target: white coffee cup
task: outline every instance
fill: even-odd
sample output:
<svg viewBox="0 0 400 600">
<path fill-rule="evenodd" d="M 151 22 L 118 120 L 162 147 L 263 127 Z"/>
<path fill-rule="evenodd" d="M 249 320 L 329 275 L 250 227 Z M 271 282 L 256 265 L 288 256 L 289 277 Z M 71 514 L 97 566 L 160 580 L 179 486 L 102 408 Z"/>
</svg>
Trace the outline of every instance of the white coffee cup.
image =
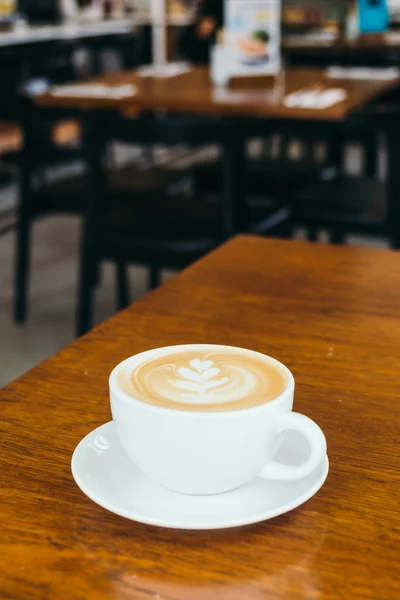
<svg viewBox="0 0 400 600">
<path fill-rule="evenodd" d="M 146 475 L 163 486 L 180 493 L 200 495 L 217 494 L 237 488 L 256 477 L 286 481 L 301 479 L 313 472 L 326 455 L 326 439 L 320 427 L 306 416 L 292 412 L 295 385 L 293 376 L 287 367 L 270 357 L 255 353 L 284 372 L 287 385 L 283 392 L 274 399 L 260 405 L 240 410 L 208 411 L 197 412 L 190 410 L 160 407 L 135 398 L 122 389 L 120 382 L 121 373 L 133 371 L 135 367 L 146 361 L 190 349 L 201 350 L 217 348 L 232 351 L 231 346 L 192 345 L 161 348 L 142 353 L 125 360 L 114 369 L 109 379 L 112 416 L 121 442 L 127 454 Z M 298 466 L 286 465 L 274 460 L 281 434 L 288 430 L 296 431 L 307 439 L 309 446 L 309 455 L 305 463 Z"/>
</svg>

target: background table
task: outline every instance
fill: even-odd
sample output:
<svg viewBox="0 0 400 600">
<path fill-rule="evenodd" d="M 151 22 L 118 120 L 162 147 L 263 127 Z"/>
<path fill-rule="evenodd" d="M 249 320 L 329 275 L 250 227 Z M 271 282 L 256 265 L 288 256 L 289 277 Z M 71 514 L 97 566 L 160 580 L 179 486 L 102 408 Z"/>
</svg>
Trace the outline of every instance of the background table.
<svg viewBox="0 0 400 600">
<path fill-rule="evenodd" d="M 35 26 L 28 26 L 6 32 L 0 33 L 0 48 L 25 45 L 36 44 L 52 41 L 81 40 L 89 38 L 127 34 L 133 32 L 137 21 L 130 17 L 129 19 L 108 20 L 97 22 Z"/>
<path fill-rule="evenodd" d="M 400 521 L 397 496 L 399 487 L 400 429 L 398 363 L 400 352 L 400 322 L 399 317 L 400 259 L 395 252 L 239 237 L 228 244 L 0 392 L 2 432 L 2 504 L 0 534 L 0 588 L 3 597 L 18 600 L 108 599 L 229 600 L 338 600 L 393 600 L 400 595 Z M 297 385 L 295 408 L 317 421 L 326 433 L 331 470 L 325 485 L 312 500 L 290 514 L 254 526 L 228 531 L 184 533 L 144 526 L 110 514 L 87 499 L 74 484 L 70 471 L 70 459 L 77 442 L 90 431 L 110 419 L 107 380 L 112 367 L 127 356 L 160 345 L 192 342 L 233 344 L 268 353 L 285 362 L 295 375 Z"/>
<path fill-rule="evenodd" d="M 144 110 L 162 110 L 181 113 L 221 116 L 279 118 L 299 120 L 344 121 L 352 112 L 359 110 L 386 92 L 399 86 L 400 78 L 387 81 L 367 80 L 333 79 L 326 77 L 324 69 L 288 69 L 276 77 L 235 79 L 229 88 L 217 88 L 212 85 L 208 69 L 198 67 L 175 77 L 144 77 L 134 71 L 104 75 L 90 81 L 113 86 L 124 84 L 132 84 L 135 90 L 132 95 L 121 99 L 74 96 L 70 93 L 62 95 L 61 89 L 56 95 L 47 94 L 37 97 L 36 101 L 40 106 L 55 107 L 69 107 L 86 110 L 125 110 L 133 108 Z M 284 103 L 285 96 L 298 90 L 313 87 L 327 89 L 340 87 L 346 91 L 347 96 L 345 100 L 325 109 L 288 107 Z"/>
<path fill-rule="evenodd" d="M 285 35 L 282 42 L 284 55 L 294 65 L 312 66 L 336 64 L 350 65 L 387 66 L 399 65 L 400 49 L 400 33 L 397 29 L 383 34 L 365 34 L 354 40 L 348 40 L 330 36 L 323 33 L 314 33 L 290 35 Z"/>
<path fill-rule="evenodd" d="M 399 87 L 399 78 L 388 81 L 373 81 L 326 78 L 324 70 L 288 69 L 277 77 L 236 80 L 229 89 L 217 89 L 211 84 L 208 69 L 196 68 L 186 73 L 170 78 L 144 77 L 133 71 L 99 77 L 92 81 L 110 85 L 133 84 L 135 92 L 123 99 L 80 97 L 47 94 L 37 97 L 36 101 L 39 106 L 50 108 L 70 108 L 81 110 L 88 125 L 87 146 L 85 152 L 89 171 L 88 180 L 94 183 L 100 180 L 100 161 L 99 150 L 101 143 L 99 136 L 104 135 L 102 111 L 125 111 L 130 109 L 205 116 L 228 119 L 221 140 L 224 157 L 223 231 L 225 239 L 238 232 L 238 215 L 245 198 L 245 142 L 251 133 L 262 136 L 265 129 L 274 120 L 303 123 L 305 129 L 343 122 L 388 91 Z M 285 106 L 284 100 L 287 95 L 302 88 L 315 86 L 322 89 L 339 87 L 348 92 L 345 100 L 323 110 L 317 109 L 292 108 Z M 398 142 L 398 122 L 392 121 L 388 130 L 390 193 L 394 223 L 399 221 L 397 213 L 400 186 L 397 179 L 400 148 Z M 100 192 L 97 185 L 93 185 L 91 193 L 93 203 Z M 27 132 L 25 140 L 30 138 Z"/>
</svg>

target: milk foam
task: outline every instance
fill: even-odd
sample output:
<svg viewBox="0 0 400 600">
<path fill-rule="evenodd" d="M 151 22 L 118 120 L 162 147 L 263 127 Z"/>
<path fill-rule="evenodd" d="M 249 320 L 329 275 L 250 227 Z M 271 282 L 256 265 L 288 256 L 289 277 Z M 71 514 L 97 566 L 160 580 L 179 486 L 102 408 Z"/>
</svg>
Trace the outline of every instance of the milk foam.
<svg viewBox="0 0 400 600">
<path fill-rule="evenodd" d="M 181 408 L 187 410 L 228 410 L 249 407 L 267 402 L 281 394 L 286 386 L 286 377 L 280 369 L 256 353 L 233 348 L 231 351 L 184 351 L 148 360 L 130 372 L 123 373 L 120 381 L 124 390 L 135 398 L 168 408 Z"/>
</svg>

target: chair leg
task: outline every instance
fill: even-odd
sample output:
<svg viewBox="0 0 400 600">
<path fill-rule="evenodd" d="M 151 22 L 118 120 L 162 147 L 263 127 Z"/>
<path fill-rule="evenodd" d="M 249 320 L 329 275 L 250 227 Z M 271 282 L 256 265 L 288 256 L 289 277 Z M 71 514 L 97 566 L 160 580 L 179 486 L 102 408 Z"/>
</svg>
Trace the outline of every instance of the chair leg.
<svg viewBox="0 0 400 600">
<path fill-rule="evenodd" d="M 363 141 L 364 149 L 364 158 L 365 168 L 364 166 L 365 175 L 372 178 L 376 176 L 378 169 L 379 140 L 376 133 L 369 133 Z"/>
<path fill-rule="evenodd" d="M 386 126 L 388 166 L 387 187 L 387 210 L 388 214 L 387 219 L 387 228 L 391 249 L 400 250 L 400 174 L 399 170 L 400 158 L 400 148 L 399 144 L 400 124 L 398 117 L 394 119 L 390 119 Z"/>
<path fill-rule="evenodd" d="M 283 239 L 292 239 L 294 235 L 295 225 L 295 219 L 292 211 L 290 207 L 283 209 L 286 211 L 287 217 L 278 227 L 277 236 Z"/>
<path fill-rule="evenodd" d="M 97 205 L 102 202 L 104 190 L 104 181 L 102 163 L 102 159 L 105 148 L 101 136 L 103 131 L 98 115 L 94 113 L 86 113 L 82 119 L 83 145 L 87 163 L 86 168 L 86 191 L 83 206 L 80 257 L 80 270 L 78 288 L 76 327 L 78 337 L 90 331 L 92 323 L 94 291 L 94 274 L 98 265 L 99 257 L 95 242 L 99 235 L 97 227 Z"/>
<path fill-rule="evenodd" d="M 123 310 L 130 304 L 129 283 L 128 271 L 126 263 L 122 261 L 118 261 L 116 265 L 116 271 L 117 293 L 117 310 Z"/>
<path fill-rule="evenodd" d="M 153 290 L 159 287 L 161 283 L 161 270 L 158 268 L 151 265 L 150 267 L 149 265 L 148 276 L 148 288 L 149 290 Z"/>
<path fill-rule="evenodd" d="M 340 173 L 342 173 L 344 169 L 344 163 L 343 140 L 342 130 L 338 128 L 328 141 L 327 148 L 327 160 L 332 164 L 337 167 Z"/>
<path fill-rule="evenodd" d="M 344 245 L 346 241 L 345 238 L 345 232 L 341 229 L 336 228 L 331 231 L 330 237 L 331 239 L 331 243 L 335 245 Z"/>
<path fill-rule="evenodd" d="M 25 323 L 27 314 L 27 299 L 29 279 L 30 255 L 31 235 L 31 225 L 29 216 L 21 211 L 20 220 L 16 235 L 16 252 L 15 295 L 14 318 L 19 325 Z"/>
<path fill-rule="evenodd" d="M 307 228 L 307 240 L 311 242 L 315 242 L 318 241 L 318 232 L 316 227 L 310 226 L 308 227 Z"/>
<path fill-rule="evenodd" d="M 101 265 L 100 263 L 96 263 L 93 268 L 92 279 L 92 284 L 95 288 L 102 284 L 101 283 Z"/>
<path fill-rule="evenodd" d="M 93 278 L 90 276 L 93 272 L 93 262 L 89 253 L 82 252 L 80 270 L 80 275 L 78 293 L 77 320 L 77 336 L 79 337 L 87 333 L 91 329 L 92 325 L 93 305 L 94 293 Z"/>
<path fill-rule="evenodd" d="M 18 227 L 16 235 L 15 287 L 14 318 L 17 323 L 22 324 L 25 322 L 27 314 L 27 299 L 29 278 L 31 231 L 31 224 L 32 218 L 31 209 L 32 175 L 34 168 L 35 127 L 34 110 L 32 103 L 27 101 L 23 115 L 22 123 L 23 129 L 23 148 L 20 155 L 19 183 L 18 188 Z"/>
<path fill-rule="evenodd" d="M 222 213 L 222 239 L 226 240 L 238 233 L 243 223 L 243 211 L 245 206 L 246 190 L 246 172 L 245 149 L 245 139 L 241 136 L 230 137 L 227 133 L 227 137 L 222 141 L 223 149 L 223 176 Z"/>
</svg>

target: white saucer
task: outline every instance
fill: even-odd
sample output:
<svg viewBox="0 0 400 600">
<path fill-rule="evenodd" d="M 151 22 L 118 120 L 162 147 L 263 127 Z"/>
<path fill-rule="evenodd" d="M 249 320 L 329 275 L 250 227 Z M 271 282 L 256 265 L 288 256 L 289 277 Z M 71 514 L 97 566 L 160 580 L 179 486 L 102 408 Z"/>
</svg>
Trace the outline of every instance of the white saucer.
<svg viewBox="0 0 400 600">
<path fill-rule="evenodd" d="M 235 490 L 222 494 L 210 496 L 191 496 L 175 493 L 160 486 L 145 476 L 127 456 L 119 442 L 113 422 L 109 422 L 93 431 L 80 442 L 72 456 L 72 474 L 78 486 L 91 499 L 104 508 L 120 516 L 147 524 L 178 529 L 218 529 L 241 526 L 266 520 L 281 515 L 298 507 L 312 497 L 322 486 L 327 476 L 329 468 L 328 457 L 324 459 L 316 471 L 306 478 L 293 482 L 282 482 L 268 481 L 258 478 Z M 307 451 L 305 443 L 298 434 L 287 434 L 286 440 L 279 453 L 279 461 L 291 464 L 295 464 L 304 460 L 301 455 Z"/>
</svg>

